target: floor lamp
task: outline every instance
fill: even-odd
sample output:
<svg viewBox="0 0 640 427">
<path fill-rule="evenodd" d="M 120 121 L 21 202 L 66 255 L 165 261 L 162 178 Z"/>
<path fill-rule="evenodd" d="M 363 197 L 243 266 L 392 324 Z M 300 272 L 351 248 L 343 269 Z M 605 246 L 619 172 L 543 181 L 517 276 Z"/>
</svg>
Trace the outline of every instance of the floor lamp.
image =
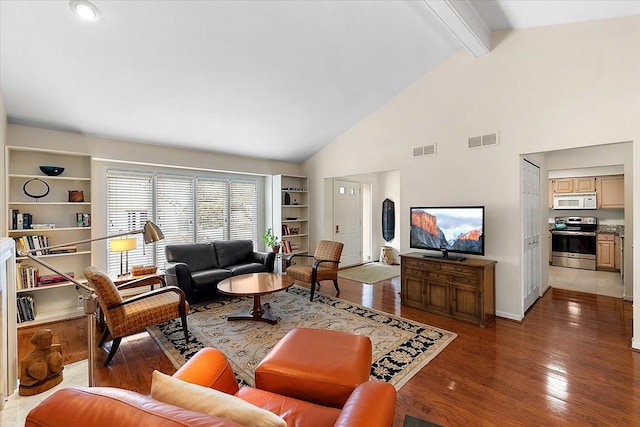
<svg viewBox="0 0 640 427">
<path fill-rule="evenodd" d="M 36 249 L 27 251 L 22 250 L 18 251 L 19 255 L 30 259 L 56 273 L 61 275 L 71 282 L 75 284 L 77 290 L 83 289 L 86 293 L 83 297 L 83 306 L 87 321 L 88 357 L 88 384 L 91 388 L 95 385 L 94 378 L 94 347 L 93 343 L 94 329 L 94 317 L 97 301 L 97 297 L 92 288 L 80 282 L 66 273 L 51 265 L 34 254 Z M 164 235 L 158 226 L 151 221 L 147 221 L 142 229 L 138 230 L 128 231 L 107 236 L 54 245 L 47 247 L 47 250 L 66 246 L 86 243 L 118 237 L 139 234 L 143 234 L 143 239 L 145 244 L 152 243 L 163 239 Z"/>
</svg>

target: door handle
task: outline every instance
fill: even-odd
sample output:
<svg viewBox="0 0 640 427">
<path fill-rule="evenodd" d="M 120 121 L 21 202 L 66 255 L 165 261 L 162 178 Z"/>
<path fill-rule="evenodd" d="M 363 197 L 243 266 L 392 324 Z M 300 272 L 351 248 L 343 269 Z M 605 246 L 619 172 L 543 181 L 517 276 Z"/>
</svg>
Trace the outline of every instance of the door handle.
<svg viewBox="0 0 640 427">
<path fill-rule="evenodd" d="M 338 234 L 339 234 L 339 225 L 336 225 L 336 229 L 335 233 Z"/>
</svg>

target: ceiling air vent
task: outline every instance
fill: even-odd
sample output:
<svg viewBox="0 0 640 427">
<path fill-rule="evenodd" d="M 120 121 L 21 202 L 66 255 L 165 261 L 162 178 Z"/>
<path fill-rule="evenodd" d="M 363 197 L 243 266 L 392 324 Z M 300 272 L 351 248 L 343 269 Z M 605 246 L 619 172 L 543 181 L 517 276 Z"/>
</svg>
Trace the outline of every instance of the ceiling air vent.
<svg viewBox="0 0 640 427">
<path fill-rule="evenodd" d="M 436 143 L 429 145 L 426 146 L 416 147 L 413 149 L 413 155 L 414 157 L 427 156 L 435 155 L 436 153 Z"/>
<path fill-rule="evenodd" d="M 468 139 L 468 148 L 471 149 L 480 148 L 484 147 L 495 146 L 498 144 L 498 140 L 497 133 L 485 135 L 482 136 L 472 137 Z"/>
</svg>

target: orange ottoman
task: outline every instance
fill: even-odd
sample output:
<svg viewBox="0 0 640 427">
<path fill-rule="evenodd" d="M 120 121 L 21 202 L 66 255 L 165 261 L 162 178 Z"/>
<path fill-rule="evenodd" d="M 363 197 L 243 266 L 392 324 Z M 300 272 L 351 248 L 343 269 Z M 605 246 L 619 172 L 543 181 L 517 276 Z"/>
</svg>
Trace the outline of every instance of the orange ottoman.
<svg viewBox="0 0 640 427">
<path fill-rule="evenodd" d="M 341 408 L 358 384 L 369 381 L 372 359 L 372 347 L 370 338 L 348 332 L 298 328 L 288 332 L 259 364 L 255 371 L 255 382 L 256 388 L 336 408 Z"/>
</svg>

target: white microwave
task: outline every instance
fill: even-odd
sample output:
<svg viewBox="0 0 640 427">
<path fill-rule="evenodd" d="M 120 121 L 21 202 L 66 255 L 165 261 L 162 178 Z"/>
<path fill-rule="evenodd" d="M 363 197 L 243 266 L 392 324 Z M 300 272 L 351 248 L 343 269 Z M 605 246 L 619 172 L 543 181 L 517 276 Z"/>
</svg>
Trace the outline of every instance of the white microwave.
<svg viewBox="0 0 640 427">
<path fill-rule="evenodd" d="M 591 193 L 562 193 L 553 195 L 553 209 L 597 209 L 596 196 L 596 192 Z"/>
</svg>

